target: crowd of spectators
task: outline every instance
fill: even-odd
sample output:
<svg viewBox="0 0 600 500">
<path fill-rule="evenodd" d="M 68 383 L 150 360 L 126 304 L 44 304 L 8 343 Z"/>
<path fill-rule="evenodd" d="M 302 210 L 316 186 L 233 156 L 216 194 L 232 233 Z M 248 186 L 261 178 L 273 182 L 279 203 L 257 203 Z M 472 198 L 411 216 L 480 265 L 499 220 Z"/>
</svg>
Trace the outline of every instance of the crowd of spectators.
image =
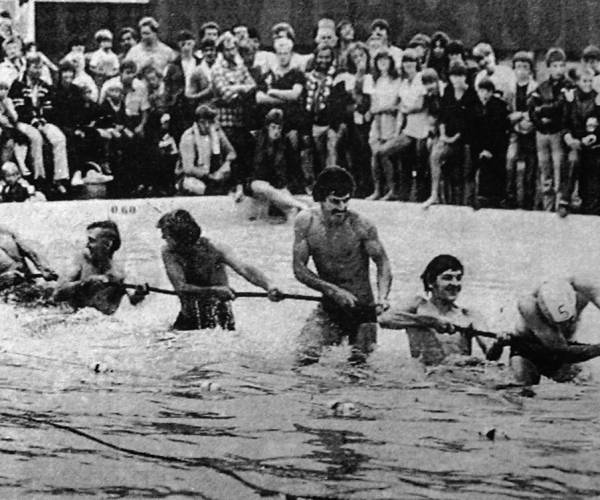
<svg viewBox="0 0 600 500">
<path fill-rule="evenodd" d="M 266 43 L 272 50 L 262 50 L 257 31 L 241 22 L 225 30 L 215 22 L 204 23 L 199 32 L 178 31 L 174 48 L 160 41 L 159 22 L 147 16 L 134 27 L 124 27 L 115 34 L 104 28 L 94 34 L 94 48 L 81 38 L 70 41 L 65 56 L 54 64 L 34 43 L 24 44 L 16 34 L 3 37 L 0 67 L 1 199 L 9 201 L 73 198 L 95 184 L 102 196 L 120 197 L 231 194 L 237 202 L 247 196 L 266 199 L 280 208 L 301 209 L 305 204 L 294 195 L 310 193 L 316 176 L 324 167 L 336 164 L 350 171 L 356 180 L 357 196 L 382 201 L 417 201 L 425 207 L 438 203 L 486 207 L 600 214 L 600 49 L 592 45 L 584 48 L 580 63 L 568 70 L 565 51 L 551 47 L 544 56 L 544 78 L 536 79 L 537 60 L 530 51 L 519 51 L 500 65 L 491 46 L 483 41 L 471 48 L 441 32 L 414 35 L 405 48 L 394 46 L 388 21 L 374 19 L 364 40 L 358 40 L 353 23 L 322 18 L 314 29 L 314 51 L 305 55 L 295 51 L 295 29 L 284 21 L 273 26 Z"/>
</svg>

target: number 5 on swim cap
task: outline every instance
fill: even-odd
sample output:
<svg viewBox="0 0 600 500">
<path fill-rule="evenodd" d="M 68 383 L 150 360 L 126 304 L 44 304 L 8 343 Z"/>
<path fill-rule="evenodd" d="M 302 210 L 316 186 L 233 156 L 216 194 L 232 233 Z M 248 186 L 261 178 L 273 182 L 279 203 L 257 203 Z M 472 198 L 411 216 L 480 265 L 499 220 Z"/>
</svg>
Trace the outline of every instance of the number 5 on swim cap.
<svg viewBox="0 0 600 500">
<path fill-rule="evenodd" d="M 561 323 L 569 321 L 575 317 L 576 309 L 576 293 L 572 286 L 567 280 L 561 279 L 545 281 L 540 287 L 537 294 L 537 302 L 541 311 L 548 320 L 557 323 Z"/>
</svg>

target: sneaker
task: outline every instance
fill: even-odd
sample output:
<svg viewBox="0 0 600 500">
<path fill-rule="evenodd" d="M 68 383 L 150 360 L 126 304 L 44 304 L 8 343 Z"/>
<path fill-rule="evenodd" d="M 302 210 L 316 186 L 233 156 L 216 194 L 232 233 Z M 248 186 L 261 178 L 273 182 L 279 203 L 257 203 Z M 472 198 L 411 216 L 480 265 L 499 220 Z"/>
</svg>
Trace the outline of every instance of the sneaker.
<svg viewBox="0 0 600 500">
<path fill-rule="evenodd" d="M 84 184 L 81 171 L 77 170 L 74 174 L 71 180 L 71 185 L 74 186 L 80 186 Z"/>
<path fill-rule="evenodd" d="M 99 172 L 95 170 L 89 170 L 86 176 L 83 180 L 84 183 L 89 184 L 102 184 L 110 182 L 115 178 L 110 175 L 106 175 Z"/>
</svg>

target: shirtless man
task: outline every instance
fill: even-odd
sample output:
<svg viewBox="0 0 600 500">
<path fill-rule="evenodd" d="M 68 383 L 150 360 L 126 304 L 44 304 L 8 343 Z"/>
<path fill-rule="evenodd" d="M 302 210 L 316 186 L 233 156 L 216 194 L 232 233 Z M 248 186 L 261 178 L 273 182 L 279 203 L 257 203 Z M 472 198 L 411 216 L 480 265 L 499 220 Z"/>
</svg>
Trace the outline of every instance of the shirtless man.
<svg viewBox="0 0 600 500">
<path fill-rule="evenodd" d="M 215 243 L 201 236 L 201 228 L 187 211 L 179 209 L 163 215 L 157 224 L 166 243 L 162 250 L 162 257 L 168 277 L 179 296 L 181 304 L 181 310 L 173 326 L 177 330 L 194 330 L 220 327 L 229 330 L 235 330 L 235 322 L 230 302 L 235 298 L 235 293 L 229 286 L 226 266 L 230 267 L 251 283 L 266 290 L 271 301 L 281 301 L 284 295 L 260 270 L 242 261 L 233 254 L 232 250 L 223 245 Z"/>
<path fill-rule="evenodd" d="M 346 335 L 353 348 L 351 361 L 363 362 L 376 344 L 377 322 L 377 313 L 389 307 L 387 301 L 392 279 L 389 261 L 374 225 L 355 212 L 349 210 L 348 205 L 354 190 L 354 182 L 351 175 L 340 167 L 334 166 L 323 169 L 315 184 L 312 196 L 319 206 L 299 213 L 295 221 L 295 237 L 293 251 L 293 267 L 296 278 L 305 285 L 324 294 L 322 301 L 308 319 L 300 335 L 300 350 L 297 363 L 305 365 L 317 362 L 324 346 L 340 344 Z M 369 278 L 369 258 L 377 265 L 377 301 L 375 301 Z M 308 268 L 308 263 L 311 257 L 317 273 Z"/>
<path fill-rule="evenodd" d="M 122 287 L 125 276 L 123 269 L 113 262 L 113 255 L 120 248 L 121 242 L 118 226 L 113 222 L 108 220 L 91 223 L 87 228 L 87 243 L 85 249 L 76 256 L 73 264 L 64 277 L 60 280 L 53 297 L 56 302 L 65 301 L 75 308 L 92 307 L 107 315 L 113 314 L 117 310 L 124 295 L 128 296 L 131 304 L 135 305 L 143 300 L 147 293 L 142 286 L 130 294 Z"/>
<path fill-rule="evenodd" d="M 462 264 L 456 257 L 449 255 L 438 255 L 429 262 L 421 277 L 424 286 L 425 296 L 417 295 L 411 303 L 399 308 L 392 308 L 381 316 L 379 322 L 383 328 L 394 329 L 406 329 L 412 358 L 419 358 L 422 363 L 428 366 L 440 364 L 450 355 L 472 356 L 472 336 L 467 333 L 454 333 L 452 325 L 475 328 L 485 330 L 482 319 L 476 312 L 457 305 L 457 301 L 462 288 L 464 269 Z M 406 327 L 407 322 L 411 318 L 404 313 L 426 316 L 429 324 L 433 318 L 438 319 L 440 323 L 421 327 Z M 486 347 L 482 340 L 476 337 L 478 344 L 485 354 Z"/>
<path fill-rule="evenodd" d="M 0 290 L 27 281 L 31 281 L 33 277 L 26 261 L 29 260 L 39 271 L 42 277 L 47 281 L 51 281 L 56 280 L 57 275 L 38 254 L 23 242 L 20 238 L 7 228 L 0 226 Z"/>
<path fill-rule="evenodd" d="M 517 304 L 519 315 L 514 332 L 504 335 L 492 347 L 488 358 L 499 359 L 503 346 L 510 345 L 510 366 L 517 383 L 525 385 L 538 384 L 542 374 L 559 382 L 572 380 L 581 370 L 576 364 L 600 356 L 600 344 L 581 344 L 573 340 L 582 311 L 590 302 L 600 309 L 600 280 L 593 281 L 584 276 L 576 275 L 565 279 L 555 279 L 546 281 L 531 293 L 520 298 Z"/>
</svg>

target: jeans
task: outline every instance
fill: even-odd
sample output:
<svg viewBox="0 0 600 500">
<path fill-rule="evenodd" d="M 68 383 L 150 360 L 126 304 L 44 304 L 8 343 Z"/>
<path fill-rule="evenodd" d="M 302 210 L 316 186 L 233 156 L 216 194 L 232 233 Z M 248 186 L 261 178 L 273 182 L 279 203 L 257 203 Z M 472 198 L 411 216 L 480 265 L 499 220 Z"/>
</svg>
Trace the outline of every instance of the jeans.
<svg viewBox="0 0 600 500">
<path fill-rule="evenodd" d="M 507 175 L 506 180 L 506 199 L 510 206 L 523 209 L 532 209 L 536 198 L 536 168 L 537 164 L 536 143 L 536 139 L 534 134 L 527 134 L 527 135 L 512 133 L 510 139 L 509 146 L 507 151 L 506 164 Z"/>
<path fill-rule="evenodd" d="M 550 134 L 544 134 L 536 132 L 536 143 L 540 177 L 540 185 L 543 211 L 554 211 L 560 198 L 562 177 L 561 174 L 565 167 L 565 152 L 560 133 Z"/>
<path fill-rule="evenodd" d="M 43 163 L 43 142 L 44 138 L 49 142 L 52 148 L 54 168 L 54 181 L 69 180 L 69 172 L 67 156 L 66 138 L 62 131 L 55 125 L 47 123 L 37 128 L 31 125 L 23 123 L 18 123 L 17 127 L 29 140 L 34 173 L 34 178 L 45 178 L 46 174 Z"/>
</svg>

